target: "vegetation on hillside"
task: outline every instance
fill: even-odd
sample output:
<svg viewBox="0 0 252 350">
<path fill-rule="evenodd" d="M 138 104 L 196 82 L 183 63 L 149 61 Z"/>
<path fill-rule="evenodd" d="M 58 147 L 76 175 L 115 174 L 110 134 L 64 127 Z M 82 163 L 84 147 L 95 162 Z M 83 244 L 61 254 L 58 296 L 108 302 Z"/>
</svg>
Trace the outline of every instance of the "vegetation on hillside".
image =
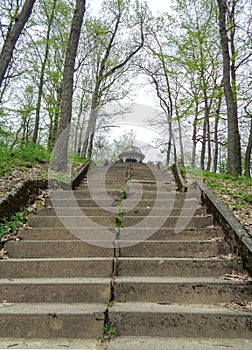
<svg viewBox="0 0 252 350">
<path fill-rule="evenodd" d="M 184 168 L 183 171 L 188 177 L 193 176 L 200 176 L 203 180 L 225 204 L 233 213 L 239 220 L 243 225 L 248 232 L 252 235 L 252 178 L 244 176 L 235 177 L 224 173 L 215 173 L 207 171 L 198 171 Z"/>
</svg>

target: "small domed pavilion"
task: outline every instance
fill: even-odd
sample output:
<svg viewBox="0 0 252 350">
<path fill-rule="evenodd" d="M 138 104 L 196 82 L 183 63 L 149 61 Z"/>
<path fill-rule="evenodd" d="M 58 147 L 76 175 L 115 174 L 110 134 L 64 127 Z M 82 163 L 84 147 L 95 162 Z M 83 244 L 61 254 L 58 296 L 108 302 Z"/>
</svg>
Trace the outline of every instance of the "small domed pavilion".
<svg viewBox="0 0 252 350">
<path fill-rule="evenodd" d="M 134 146 L 130 146 L 123 149 L 123 150 L 118 156 L 121 162 L 133 162 L 142 163 L 142 162 L 145 157 L 145 156 L 140 150 L 140 149 Z"/>
</svg>

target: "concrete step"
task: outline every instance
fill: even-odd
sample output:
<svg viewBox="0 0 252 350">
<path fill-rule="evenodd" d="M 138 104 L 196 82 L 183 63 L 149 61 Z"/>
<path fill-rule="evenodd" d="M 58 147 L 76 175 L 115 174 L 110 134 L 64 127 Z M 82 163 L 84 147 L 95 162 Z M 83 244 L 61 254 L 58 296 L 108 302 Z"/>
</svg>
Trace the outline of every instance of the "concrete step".
<svg viewBox="0 0 252 350">
<path fill-rule="evenodd" d="M 85 242 L 80 240 L 66 241 L 37 241 L 10 241 L 5 244 L 5 249 L 8 253 L 9 257 L 14 258 L 22 259 L 23 258 L 48 258 L 52 257 L 57 258 L 85 257 L 114 257 L 114 248 L 103 248 L 106 246 L 106 242 L 102 243 L 101 241 L 97 241 L 97 245 L 94 244 L 95 242 L 89 244 Z"/>
<path fill-rule="evenodd" d="M 65 200 L 74 198 L 77 199 L 85 199 L 94 198 L 105 199 L 109 197 L 112 199 L 118 199 L 122 193 L 125 188 L 110 190 L 106 192 L 105 190 L 93 190 L 89 189 L 85 190 L 61 191 L 55 191 L 51 193 L 51 197 L 56 200 L 57 199 L 61 199 Z M 156 199 L 157 195 L 157 191 L 137 190 L 129 190 L 126 197 L 130 200 L 135 198 L 144 199 Z M 171 191 L 159 191 L 158 195 L 160 199 L 174 200 L 175 199 L 185 199 L 187 198 L 189 199 L 198 198 L 194 195 L 189 196 L 188 194 Z"/>
<path fill-rule="evenodd" d="M 12 259 L 2 260 L 0 266 L 0 276 L 5 279 L 10 278 L 10 279 L 17 278 L 64 278 L 97 277 L 110 277 L 112 272 L 114 263 L 114 258 L 91 257 L 86 258 L 70 258 L 66 259 L 62 258 L 42 258 Z"/>
<path fill-rule="evenodd" d="M 120 248 L 120 257 L 158 257 L 189 258 L 205 258 L 209 257 L 227 255 L 230 251 L 228 245 L 223 242 L 215 241 L 201 241 L 197 240 L 193 241 L 174 241 L 152 241 L 150 240 L 142 242 L 132 241 L 126 241 L 118 240 L 115 245 Z"/>
<path fill-rule="evenodd" d="M 104 199 L 108 198 L 109 197 L 112 199 L 116 198 L 120 198 L 119 197 L 124 188 L 120 189 L 122 190 L 114 189 L 116 190 L 111 190 L 107 192 L 103 191 L 95 191 L 83 190 L 79 190 L 67 191 L 69 190 L 61 191 L 55 191 L 51 193 L 51 197 L 54 199 L 63 199 L 63 200 L 75 198 L 77 199 L 81 199 L 92 198 L 92 197 L 96 198 L 100 198 L 104 197 Z"/>
<path fill-rule="evenodd" d="M 215 338 L 211 339 L 207 338 L 192 338 L 152 337 L 141 337 L 112 337 L 110 342 L 105 343 L 100 340 L 94 339 L 69 339 L 65 338 L 47 339 L 36 339 L 32 338 L 28 339 L 17 338 L 13 339 L 7 338 L 1 339 L 1 349 L 8 349 L 17 346 L 21 349 L 46 349 L 50 350 L 55 349 L 68 349 L 95 350 L 99 349 L 108 350 L 127 350 L 131 349 L 138 350 L 154 349 L 165 350 L 169 349 L 176 350 L 214 350 L 218 349 L 223 350 L 223 349 L 236 350 L 251 350 L 252 346 L 252 339 L 246 339 L 236 338 L 238 339 Z"/>
<path fill-rule="evenodd" d="M 230 338 L 239 338 L 241 335 L 245 338 L 252 339 L 251 329 L 252 321 L 252 314 L 249 312 L 234 310 L 222 307 L 214 307 L 210 305 L 201 304 L 193 305 L 181 305 L 177 304 L 167 305 L 151 303 L 116 303 L 110 310 L 110 326 L 116 329 L 119 336 L 151 336 L 155 337 L 159 336 L 172 337 L 193 337 Z"/>
<path fill-rule="evenodd" d="M 171 229 L 163 228 L 156 228 L 154 234 L 152 234 L 153 231 L 147 228 L 137 228 L 137 235 L 135 228 L 128 228 L 124 228 L 124 234 L 125 236 L 138 238 L 143 237 L 147 232 L 148 240 L 194 240 L 198 239 L 203 240 L 212 239 L 221 240 L 223 236 L 223 232 L 219 229 L 217 227 L 213 228 L 186 229 L 179 233 L 175 233 L 175 231 Z M 64 228 L 38 228 L 34 227 L 36 228 L 19 229 L 18 234 L 19 239 L 32 240 L 73 240 L 77 237 L 67 229 L 63 227 Z M 104 238 L 104 229 L 97 229 L 90 227 L 85 227 L 83 231 L 88 240 L 101 238 Z M 148 231 L 151 231 L 149 236 Z"/>
<path fill-rule="evenodd" d="M 112 216 L 121 211 L 120 207 L 115 207 L 116 211 L 111 211 L 111 208 L 108 208 L 108 210 L 98 207 L 74 207 L 70 208 L 62 207 L 56 207 L 57 214 L 56 213 L 54 208 L 40 208 L 37 213 L 38 216 L 54 216 L 58 214 L 64 216 L 78 216 L 81 210 L 85 215 L 90 216 Z M 152 209 L 150 208 L 137 208 L 124 212 L 126 216 L 148 216 Z M 194 215 L 198 216 L 207 215 L 207 210 L 203 207 L 197 207 L 195 211 Z M 169 216 L 179 216 L 181 213 L 181 208 L 176 208 L 171 211 Z M 160 208 L 158 211 L 158 215 L 162 216 L 167 214 L 167 208 Z M 191 210 L 192 209 L 188 208 L 183 211 L 183 215 L 186 216 L 191 214 Z"/>
<path fill-rule="evenodd" d="M 244 273 L 243 265 L 240 259 L 227 257 L 205 258 L 173 258 L 155 257 L 151 258 L 143 257 L 144 258 L 136 257 L 119 257 L 117 263 L 116 269 L 117 269 L 118 276 L 157 276 L 192 277 L 213 277 L 217 278 L 226 274 L 232 274 L 233 270 L 239 273 Z"/>
<path fill-rule="evenodd" d="M 192 277 L 213 277 L 217 278 L 226 274 L 230 274 L 234 271 L 238 273 L 244 274 L 242 263 L 238 258 L 209 258 L 207 259 L 193 258 L 124 258 L 120 257 L 116 263 L 116 269 L 119 277 L 124 276 L 142 276 Z M 106 277 L 110 276 L 115 262 L 113 258 L 108 258 L 91 257 L 87 258 L 31 258 L 15 259 L 11 258 L 6 260 L 1 261 L 0 268 L 0 274 L 1 278 L 62 278 L 87 277 Z"/>
<path fill-rule="evenodd" d="M 105 304 L 110 298 L 110 278 L 100 278 L 96 277 L 90 278 L 85 277 L 73 278 L 56 278 L 32 278 L 0 279 L 0 290 L 1 300 L 5 300 L 9 303 L 100 303 Z"/>
<path fill-rule="evenodd" d="M 18 338 L 45 338 L 49 339 L 54 338 L 97 338 L 102 336 L 102 329 L 104 322 L 104 312 L 107 306 L 103 304 L 87 304 L 79 303 L 75 304 L 41 303 L 37 304 L 33 303 L 18 303 L 16 304 L 11 304 L 0 308 L 0 337 L 3 338 L 7 337 Z"/>
<path fill-rule="evenodd" d="M 142 271 L 139 271 L 139 277 L 122 277 L 116 278 L 114 290 L 114 297 L 117 302 L 146 302 L 166 304 L 179 303 L 188 303 L 195 304 L 200 303 L 211 304 L 226 303 L 232 300 L 240 300 L 244 301 L 252 299 L 252 281 L 230 281 L 207 277 L 200 278 L 184 277 L 146 277 L 140 276 Z"/>
<path fill-rule="evenodd" d="M 136 241 L 127 241 L 117 240 L 114 244 L 116 247 L 120 248 L 120 256 L 125 257 L 153 257 L 194 258 L 204 258 L 224 255 L 230 253 L 228 246 L 222 242 L 214 241 L 149 241 L 142 242 Z M 41 257 L 45 258 L 50 257 L 60 258 L 83 257 L 114 257 L 114 252 L 113 248 L 102 248 L 110 243 L 113 246 L 113 241 L 109 242 L 95 241 L 89 241 L 89 243 L 79 240 L 55 241 L 49 240 L 51 241 L 28 241 L 22 240 L 24 241 L 8 241 L 4 249 L 8 252 L 9 257 L 14 258 L 32 258 Z"/>
<path fill-rule="evenodd" d="M 215 350 L 217 349 L 222 350 L 226 349 L 233 350 L 252 350 L 252 339 L 243 339 L 239 338 L 235 339 L 219 338 L 202 338 L 196 339 L 191 337 L 176 337 L 178 338 L 170 337 L 145 336 L 143 337 L 138 336 L 136 337 L 124 337 L 112 338 L 108 346 L 107 350 L 127 350 L 131 349 L 138 350 L 144 350 L 148 349 L 159 350 Z M 90 350 L 94 349 L 90 347 Z"/>
<path fill-rule="evenodd" d="M 129 192 L 134 191 L 140 191 L 155 192 L 159 191 L 160 192 L 165 191 L 163 192 L 171 191 L 176 192 L 176 187 L 171 180 L 167 179 L 163 181 L 158 182 L 154 181 L 143 180 L 131 179 L 124 183 L 120 182 L 121 186 L 117 186 L 115 185 L 116 183 L 112 181 L 112 183 L 105 179 L 105 187 L 111 190 L 112 189 L 121 189 L 126 187 L 127 188 Z M 104 190 L 104 185 L 97 184 L 97 185 L 94 190 Z M 93 187 L 89 184 L 91 183 L 86 183 L 86 187 L 82 186 L 84 187 L 81 188 L 86 190 Z M 103 181 L 101 177 L 99 182 Z M 110 187 L 113 186 L 112 188 Z"/>
<path fill-rule="evenodd" d="M 116 228 L 115 215 L 111 212 L 111 216 L 91 216 L 87 217 L 86 215 L 80 216 L 61 216 L 60 218 L 57 216 L 30 216 L 28 222 L 29 226 L 34 227 L 62 227 L 67 226 L 68 228 L 73 227 L 79 228 L 84 227 L 88 227 L 92 222 L 105 227 Z M 182 216 L 169 216 L 168 218 L 165 216 L 141 216 L 124 216 L 122 223 L 124 227 L 128 226 L 132 226 L 142 222 L 145 227 L 166 227 L 171 229 L 175 227 L 178 221 L 178 219 L 183 220 L 181 224 L 185 223 L 183 228 L 203 228 L 209 226 L 213 224 L 213 220 L 211 216 Z M 142 221 L 147 218 L 149 221 Z M 62 219 L 64 222 L 63 224 Z"/>
<path fill-rule="evenodd" d="M 201 202 L 197 199 L 188 199 L 186 200 L 182 198 L 180 199 L 172 200 L 161 199 L 157 201 L 154 199 L 142 199 L 138 201 L 130 199 L 123 200 L 123 206 L 126 208 L 133 208 L 137 207 L 148 208 L 152 208 L 154 205 L 159 208 L 163 208 L 167 207 L 172 208 L 183 208 L 184 206 L 187 208 L 196 208 Z M 68 208 L 76 207 L 76 202 L 79 207 L 97 207 L 97 204 L 94 199 L 79 199 L 75 200 L 69 199 L 54 199 L 52 204 L 51 198 L 46 198 L 45 205 L 52 207 L 53 203 L 57 207 L 70 207 Z M 100 206 L 105 207 L 113 207 L 119 204 L 114 202 L 116 201 L 112 199 L 111 200 L 99 198 L 99 202 Z"/>
<path fill-rule="evenodd" d="M 6 349 L 15 348 L 20 350 L 29 349 L 35 350 L 36 349 L 52 350 L 53 349 L 68 349 L 75 350 L 79 349 L 84 350 L 97 350 L 102 345 L 101 340 L 97 339 L 89 339 L 91 338 L 86 339 L 80 338 L 76 339 L 60 338 L 49 339 L 29 338 L 30 339 L 24 338 L 1 338 L 1 349 Z M 243 350 L 247 350 L 245 347 Z M 240 343 L 243 344 L 245 343 Z"/>
</svg>

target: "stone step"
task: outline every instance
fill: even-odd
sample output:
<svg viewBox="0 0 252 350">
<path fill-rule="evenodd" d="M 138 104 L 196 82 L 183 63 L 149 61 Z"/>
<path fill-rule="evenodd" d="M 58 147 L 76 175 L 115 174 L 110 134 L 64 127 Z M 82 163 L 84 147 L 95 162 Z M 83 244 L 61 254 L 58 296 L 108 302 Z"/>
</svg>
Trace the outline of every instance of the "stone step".
<svg viewBox="0 0 252 350">
<path fill-rule="evenodd" d="M 115 246 L 120 247 L 120 257 L 159 257 L 190 258 L 205 258 L 224 255 L 230 253 L 229 248 L 227 244 L 223 242 L 215 241 L 203 241 L 198 240 L 192 241 L 174 241 L 152 241 L 150 240 L 142 242 L 137 243 L 137 241 L 129 241 L 117 240 Z"/>
<path fill-rule="evenodd" d="M 130 237 L 144 237 L 146 233 L 147 233 L 148 239 L 155 240 L 194 240 L 199 239 L 203 240 L 212 239 L 221 240 L 223 235 L 222 231 L 217 228 L 212 228 L 186 229 L 179 233 L 175 233 L 175 231 L 171 229 L 157 227 L 153 235 L 152 232 L 154 231 L 147 228 L 138 228 L 136 236 L 136 230 L 129 227 L 130 228 L 124 228 L 125 234 Z M 76 236 L 66 228 L 38 228 L 34 227 L 36 228 L 19 229 L 18 233 L 18 237 L 22 239 L 29 240 L 72 240 L 76 239 Z M 91 227 L 87 227 L 82 230 L 86 232 L 85 236 L 86 236 L 88 240 L 100 237 L 101 239 L 104 233 L 104 229 L 96 229 Z M 151 234 L 148 234 L 149 230 Z"/>
<path fill-rule="evenodd" d="M 179 277 L 140 277 L 142 271 L 139 271 L 139 277 L 120 277 L 115 279 L 114 296 L 116 302 L 147 302 L 164 304 L 181 303 L 185 303 L 197 304 L 201 303 L 210 304 L 226 303 L 235 300 L 246 301 L 252 298 L 251 280 L 243 282 L 244 281 L 232 281 L 203 277 L 205 278 Z"/>
<path fill-rule="evenodd" d="M 175 190 L 175 185 L 173 189 L 170 184 L 171 183 L 158 184 L 155 182 L 152 183 L 148 182 L 137 182 L 139 187 L 137 189 L 139 192 L 140 188 L 144 191 L 157 192 L 157 190 L 160 191 Z M 112 181 L 110 182 L 106 180 L 105 185 L 106 190 L 111 191 L 117 189 L 124 189 L 126 184 L 125 182 L 118 182 Z M 86 191 L 91 189 L 92 187 L 87 183 L 83 183 L 77 188 L 78 192 L 80 190 Z M 132 185 L 130 181 L 127 184 L 129 191 L 133 191 L 136 187 L 135 181 Z M 97 184 L 96 189 L 96 191 L 104 191 L 104 186 L 99 186 L 101 185 Z"/>
<path fill-rule="evenodd" d="M 98 207 L 74 207 L 70 208 L 62 207 L 57 207 L 57 213 L 56 213 L 54 208 L 42 208 L 38 209 L 37 216 L 53 216 L 57 214 L 63 216 L 79 216 L 80 210 L 88 216 L 111 216 L 116 214 L 114 210 L 112 211 L 108 209 L 106 210 L 102 208 Z M 152 208 L 136 208 L 124 212 L 126 216 L 148 216 L 150 213 Z M 207 210 L 203 207 L 197 207 L 195 211 L 194 215 L 199 216 L 203 215 L 207 215 Z M 169 216 L 179 216 L 181 213 L 181 208 L 176 208 L 171 211 Z M 167 214 L 167 209 L 163 208 L 158 209 L 158 215 L 162 216 Z M 186 216 L 191 214 L 191 210 L 192 209 L 188 208 L 183 210 L 183 215 Z M 121 211 L 120 207 L 116 207 L 117 209 L 117 214 Z"/>
<path fill-rule="evenodd" d="M 252 340 L 244 338 L 245 339 L 238 338 L 234 339 L 220 338 L 201 338 L 181 337 L 173 338 L 175 337 L 163 337 L 151 336 L 153 337 L 145 336 L 143 337 L 137 336 L 135 337 L 122 337 L 112 338 L 108 346 L 108 350 L 127 350 L 131 349 L 138 350 L 144 350 L 149 349 L 158 350 L 165 350 L 169 349 L 176 350 L 215 350 L 217 349 L 222 350 L 226 349 L 233 350 L 252 350 Z M 92 350 L 94 348 L 91 347 L 86 349 Z M 70 344 L 67 346 L 71 346 Z"/>
<path fill-rule="evenodd" d="M 0 279 L 0 290 L 1 300 L 5 300 L 9 303 L 100 303 L 105 304 L 110 298 L 110 278 L 100 278 L 96 277 L 90 278 L 85 277 L 73 278 L 28 278 L 4 279 Z"/>
<path fill-rule="evenodd" d="M 238 273 L 244 273 L 243 266 L 240 259 L 228 256 L 224 257 L 202 258 L 169 258 L 159 257 L 150 258 L 142 257 L 144 258 L 136 257 L 119 257 L 117 263 L 116 269 L 117 269 L 118 276 L 156 276 L 195 277 L 215 277 L 217 278 L 226 274 L 230 274 L 234 271 Z"/>
<path fill-rule="evenodd" d="M 193 207 L 194 208 L 201 204 L 198 199 L 186 199 L 180 198 L 182 199 L 168 200 L 164 199 L 160 199 L 157 201 L 154 199 L 142 199 L 138 201 L 130 199 L 123 200 L 123 206 L 126 208 L 142 207 L 144 208 L 153 207 L 154 205 L 159 208 L 171 207 L 172 208 L 182 208 L 184 207 L 189 208 Z M 75 200 L 69 199 L 54 199 L 52 204 L 51 198 L 46 198 L 45 205 L 52 207 L 53 205 L 57 207 L 76 207 L 76 202 L 79 207 L 93 207 L 98 206 L 94 199 L 88 198 L 90 199 L 79 199 Z M 118 202 L 116 204 L 112 198 L 111 200 L 99 198 L 99 205 L 103 207 L 111 207 L 118 206 Z"/>
<path fill-rule="evenodd" d="M 160 336 L 171 337 L 181 337 L 202 338 L 206 337 L 217 338 L 237 338 L 242 337 L 252 339 L 251 329 L 252 321 L 252 316 L 251 312 L 235 310 L 222 307 L 214 307 L 210 305 L 196 304 L 198 305 L 180 305 L 178 304 L 166 305 L 151 303 L 115 303 L 110 310 L 110 326 L 118 330 L 117 336 L 143 336 L 156 337 Z"/>
<path fill-rule="evenodd" d="M 222 242 L 214 241 L 147 241 L 143 242 L 135 241 L 126 241 L 118 240 L 114 242 L 115 247 L 120 247 L 120 256 L 125 257 L 153 257 L 194 258 L 204 258 L 224 255 L 230 253 L 227 245 Z M 6 243 L 5 248 L 10 258 L 34 258 L 41 257 L 45 258 L 50 257 L 64 258 L 79 257 L 114 257 L 114 250 L 111 248 L 102 248 L 110 243 L 113 247 L 113 241 L 109 242 L 95 241 L 87 241 L 91 244 L 80 240 L 68 241 L 37 241 L 39 240 L 31 241 L 20 240 L 22 241 L 10 241 Z"/>
<path fill-rule="evenodd" d="M 13 347 L 14 349 L 18 347 L 19 350 L 22 349 L 22 350 L 29 349 L 33 350 L 38 349 L 50 350 L 55 349 L 59 349 L 63 350 L 64 349 L 75 350 L 79 349 L 84 350 L 97 350 L 101 344 L 101 339 L 95 339 L 90 338 L 86 339 L 80 338 L 75 339 L 61 338 L 46 339 L 32 338 L 26 339 L 28 338 L 14 338 L 16 339 L 8 338 L 1 338 L 1 349 L 9 349 Z M 242 345 L 245 343 L 243 342 L 240 344 Z M 245 347 L 243 350 L 247 350 Z"/>
<path fill-rule="evenodd" d="M 123 188 L 120 189 L 110 190 L 106 192 L 101 190 L 93 190 L 89 189 L 85 190 L 79 190 L 67 191 L 69 190 L 61 191 L 54 191 L 50 194 L 53 200 L 61 199 L 65 200 L 70 199 L 87 199 L 94 198 L 105 199 L 109 198 L 114 199 L 118 199 L 122 193 L 122 191 L 125 189 Z M 171 200 L 175 201 L 177 199 L 197 199 L 196 194 L 188 194 L 171 191 L 159 191 L 158 195 L 159 199 L 165 199 L 169 201 Z M 137 190 L 128 191 L 127 196 L 129 200 L 137 198 L 138 199 L 156 199 L 157 195 L 157 191 Z"/>
<path fill-rule="evenodd" d="M 9 279 L 18 278 L 58 278 L 103 277 L 109 277 L 113 269 L 114 262 L 113 258 L 90 257 L 88 258 L 71 258 L 67 259 L 53 258 L 40 258 L 18 259 L 12 259 L 2 260 L 0 266 L 0 274 L 1 278 Z"/>
<path fill-rule="evenodd" d="M 14 258 L 22 259 L 23 258 L 48 258 L 52 257 L 57 258 L 85 257 L 114 257 L 114 248 L 104 248 L 107 246 L 107 242 L 102 243 L 101 241 L 93 242 L 89 244 L 85 242 L 80 240 L 69 241 L 37 241 L 10 241 L 5 244 L 5 249 L 8 253 L 9 257 Z"/>
<path fill-rule="evenodd" d="M 236 258 L 197 258 L 122 258 L 120 257 L 116 263 L 117 272 L 119 276 L 141 276 L 198 277 L 219 277 L 234 272 L 244 274 L 243 266 L 240 260 Z M 110 276 L 115 262 L 113 258 L 90 258 L 43 258 L 9 259 L 1 261 L 0 268 L 0 274 L 1 278 L 51 278 L 96 277 L 106 277 Z"/>
<path fill-rule="evenodd" d="M 102 336 L 102 329 L 104 322 L 104 312 L 107 306 L 103 304 L 91 304 L 75 303 L 77 304 L 41 303 L 37 304 L 33 303 L 22 303 L 12 304 L 0 308 L 0 337 L 3 338 L 7 337 L 18 338 L 45 338 L 49 339 L 54 338 L 97 338 Z"/>
<path fill-rule="evenodd" d="M 218 338 L 202 338 L 196 339 L 188 338 L 154 337 L 141 337 L 112 337 L 109 343 L 104 344 L 100 339 L 68 339 L 64 338 L 52 339 L 23 339 L 17 338 L 13 339 L 7 338 L 1 339 L 1 349 L 10 349 L 14 344 L 18 344 L 19 349 L 50 349 L 66 349 L 96 350 L 102 348 L 104 345 L 106 350 L 127 350 L 131 349 L 138 350 L 154 349 L 165 350 L 169 349 L 178 350 L 184 349 L 185 350 L 216 350 L 216 348 L 224 349 L 226 348 L 236 350 L 251 350 L 252 344 L 252 339 L 245 339 L 238 338 L 234 339 Z"/>
<path fill-rule="evenodd" d="M 171 229 L 175 227 L 179 220 L 181 220 L 181 225 L 183 225 L 183 228 L 201 228 L 209 226 L 213 224 L 213 220 L 211 216 L 178 216 L 169 216 L 168 218 L 165 216 L 152 216 L 124 216 L 122 222 L 124 227 L 136 225 L 137 223 L 141 223 L 145 227 L 166 227 Z M 63 227 L 65 226 L 74 228 L 88 227 L 92 222 L 105 227 L 116 228 L 115 215 L 111 216 L 91 216 L 87 217 L 86 215 L 80 216 L 61 216 L 60 218 L 57 216 L 41 216 L 37 215 L 35 216 L 30 216 L 28 222 L 29 226 L 34 227 Z M 147 222 L 142 220 L 147 219 Z"/>
</svg>

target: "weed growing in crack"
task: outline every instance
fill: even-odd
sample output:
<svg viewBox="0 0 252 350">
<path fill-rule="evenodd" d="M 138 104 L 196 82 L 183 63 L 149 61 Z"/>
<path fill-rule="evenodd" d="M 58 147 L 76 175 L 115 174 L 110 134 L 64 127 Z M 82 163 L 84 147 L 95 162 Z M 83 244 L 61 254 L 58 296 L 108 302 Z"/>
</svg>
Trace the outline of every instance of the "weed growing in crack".
<svg viewBox="0 0 252 350">
<path fill-rule="evenodd" d="M 116 216 L 115 217 L 115 222 L 116 228 L 122 228 L 123 226 L 123 221 L 124 213 L 120 213 Z"/>
<path fill-rule="evenodd" d="M 109 341 L 112 337 L 117 331 L 115 328 L 111 327 L 110 327 L 106 322 L 102 328 L 103 334 L 103 339 Z"/>
<path fill-rule="evenodd" d="M 115 300 L 111 300 L 109 302 L 108 300 L 105 304 L 109 307 L 111 307 L 117 302 Z"/>
</svg>

